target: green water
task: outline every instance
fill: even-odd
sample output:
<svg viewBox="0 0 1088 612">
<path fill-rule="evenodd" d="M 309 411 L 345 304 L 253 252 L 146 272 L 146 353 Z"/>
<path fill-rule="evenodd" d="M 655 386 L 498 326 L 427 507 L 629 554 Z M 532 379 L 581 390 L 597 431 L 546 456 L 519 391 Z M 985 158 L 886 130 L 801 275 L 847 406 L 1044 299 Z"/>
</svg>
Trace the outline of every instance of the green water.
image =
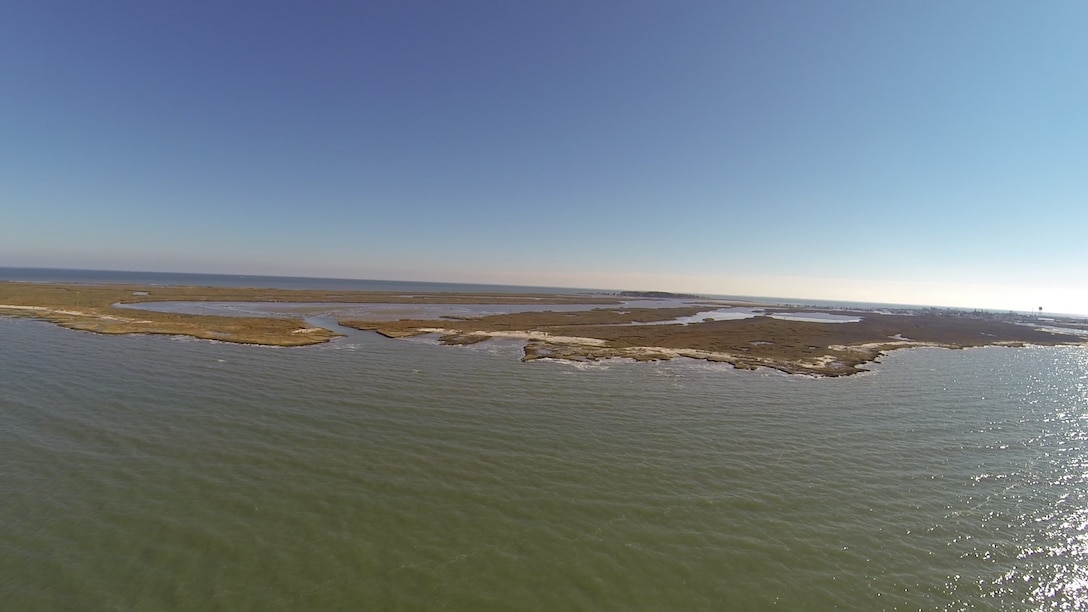
<svg viewBox="0 0 1088 612">
<path fill-rule="evenodd" d="M 919 350 L 894 353 L 870 375 L 823 381 L 693 362 L 581 366 L 548 362 L 520 363 L 518 346 L 501 342 L 452 348 L 357 333 L 328 345 L 298 349 L 259 348 L 161 337 L 107 337 L 62 330 L 40 322 L 0 318 L 0 609 L 7 610 L 666 610 L 831 610 L 1088 609 L 1088 352 L 1084 348 Z"/>
</svg>

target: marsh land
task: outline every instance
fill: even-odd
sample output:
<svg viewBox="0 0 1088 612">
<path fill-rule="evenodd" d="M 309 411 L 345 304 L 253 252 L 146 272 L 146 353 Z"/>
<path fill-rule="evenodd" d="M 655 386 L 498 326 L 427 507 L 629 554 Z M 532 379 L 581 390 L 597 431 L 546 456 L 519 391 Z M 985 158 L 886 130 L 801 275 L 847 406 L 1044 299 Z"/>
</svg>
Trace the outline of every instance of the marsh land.
<svg viewBox="0 0 1088 612">
<path fill-rule="evenodd" d="M 434 333 L 442 344 L 465 345 L 497 338 L 515 338 L 525 343 L 523 360 L 548 359 L 591 361 L 614 358 L 665 360 L 680 357 L 728 363 L 740 369 L 770 368 L 790 373 L 829 376 L 854 374 L 889 350 L 912 347 L 962 348 L 995 345 L 1007 346 L 1085 344 L 1088 340 L 1076 321 L 1042 320 L 1025 315 L 922 309 L 898 312 L 813 308 L 715 300 L 654 292 L 650 295 L 451 293 L 442 292 L 404 294 L 396 292 L 299 290 L 254 288 L 60 284 L 0 282 L 0 315 L 34 317 L 74 330 L 108 334 L 166 334 L 229 342 L 281 346 L 301 346 L 327 342 L 340 335 L 337 331 L 292 314 L 290 309 L 265 316 L 227 316 L 197 312 L 162 312 L 131 307 L 153 302 L 231 302 L 273 304 L 352 304 L 351 314 L 333 315 L 340 326 L 376 332 L 393 339 Z M 502 305 L 512 313 L 389 319 L 366 316 L 366 305 Z"/>
</svg>

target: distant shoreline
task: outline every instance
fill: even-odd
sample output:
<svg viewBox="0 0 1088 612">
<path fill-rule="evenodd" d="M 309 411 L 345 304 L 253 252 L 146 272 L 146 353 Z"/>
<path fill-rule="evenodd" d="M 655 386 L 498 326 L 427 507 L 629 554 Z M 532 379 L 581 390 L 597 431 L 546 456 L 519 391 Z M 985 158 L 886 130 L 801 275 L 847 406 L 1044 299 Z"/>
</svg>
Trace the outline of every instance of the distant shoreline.
<svg viewBox="0 0 1088 612">
<path fill-rule="evenodd" d="M 118 284 L 33 283 L 0 281 L 0 315 L 38 318 L 70 329 L 105 334 L 151 334 L 180 335 L 227 342 L 279 346 L 303 346 L 328 342 L 341 334 L 291 316 L 229 316 L 165 312 L 113 306 L 160 301 L 370 304 L 420 304 L 587 305 L 585 310 L 517 312 L 484 316 L 386 321 L 337 317 L 338 325 L 381 334 L 392 339 L 436 333 L 444 345 L 472 344 L 494 338 L 514 338 L 525 342 L 523 360 L 552 359 L 583 361 L 626 358 L 642 361 L 667 360 L 679 357 L 726 363 L 740 369 L 769 368 L 793 374 L 840 376 L 855 374 L 890 350 L 913 347 L 965 348 L 979 346 L 1088 345 L 1088 333 L 1078 336 L 1079 324 L 1071 322 L 1064 332 L 1055 322 L 935 309 L 899 314 L 834 308 L 835 314 L 851 314 L 859 321 L 843 322 L 780 319 L 771 316 L 786 311 L 821 313 L 828 309 L 787 308 L 779 305 L 702 299 L 661 292 L 641 292 L 618 296 L 572 294 L 416 292 L 173 286 Z M 729 313 L 729 308 L 745 309 L 759 308 L 741 318 L 672 323 L 698 316 L 710 307 Z M 645 307 L 638 302 L 667 296 L 677 298 L 674 305 Z"/>
</svg>

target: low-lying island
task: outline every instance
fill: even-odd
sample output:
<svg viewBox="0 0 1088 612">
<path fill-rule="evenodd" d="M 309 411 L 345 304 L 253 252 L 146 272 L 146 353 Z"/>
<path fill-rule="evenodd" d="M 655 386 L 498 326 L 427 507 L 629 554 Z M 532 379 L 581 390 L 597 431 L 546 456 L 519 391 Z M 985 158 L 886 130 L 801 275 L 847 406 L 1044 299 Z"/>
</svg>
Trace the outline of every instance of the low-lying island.
<svg viewBox="0 0 1088 612">
<path fill-rule="evenodd" d="M 766 367 L 794 374 L 837 376 L 854 374 L 889 350 L 911 347 L 965 348 L 983 346 L 1063 345 L 1088 343 L 1085 326 L 1077 321 L 1045 322 L 1025 316 L 927 309 L 892 313 L 863 310 L 835 310 L 832 316 L 822 310 L 703 299 L 686 296 L 605 295 L 482 293 L 414 293 L 270 289 L 255 288 L 55 284 L 1 282 L 0 287 L 0 315 L 34 317 L 71 329 L 110 334 L 166 334 L 229 342 L 281 346 L 301 346 L 327 342 L 340 335 L 336 330 L 309 323 L 289 309 L 265 316 L 224 316 L 220 314 L 161 312 L 131 307 L 147 302 L 231 302 L 275 304 L 412 305 L 502 305 L 513 312 L 475 316 L 455 315 L 391 320 L 334 314 L 339 325 L 395 338 L 435 334 L 444 345 L 472 344 L 495 338 L 516 338 L 525 342 L 523 360 L 552 359 L 587 361 L 624 357 L 642 361 L 682 357 L 728 363 L 743 370 Z M 535 310 L 517 312 L 519 306 Z"/>
</svg>

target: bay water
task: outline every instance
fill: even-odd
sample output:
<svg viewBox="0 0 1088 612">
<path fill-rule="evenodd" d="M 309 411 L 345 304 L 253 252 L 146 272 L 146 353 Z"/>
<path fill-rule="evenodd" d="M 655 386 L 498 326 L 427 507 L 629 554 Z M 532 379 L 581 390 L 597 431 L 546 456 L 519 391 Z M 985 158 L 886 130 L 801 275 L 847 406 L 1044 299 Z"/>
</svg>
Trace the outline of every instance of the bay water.
<svg viewBox="0 0 1088 612">
<path fill-rule="evenodd" d="M 300 348 L 265 348 L 160 336 L 104 336 L 67 330 L 29 319 L 0 318 L 0 609 L 8 610 L 1084 610 L 1088 607 L 1088 350 L 1084 347 L 898 351 L 858 377 L 818 379 L 697 362 L 521 363 L 519 344 L 497 340 L 467 347 L 439 347 L 432 339 L 394 340 L 355 330 L 329 344 Z"/>
</svg>

